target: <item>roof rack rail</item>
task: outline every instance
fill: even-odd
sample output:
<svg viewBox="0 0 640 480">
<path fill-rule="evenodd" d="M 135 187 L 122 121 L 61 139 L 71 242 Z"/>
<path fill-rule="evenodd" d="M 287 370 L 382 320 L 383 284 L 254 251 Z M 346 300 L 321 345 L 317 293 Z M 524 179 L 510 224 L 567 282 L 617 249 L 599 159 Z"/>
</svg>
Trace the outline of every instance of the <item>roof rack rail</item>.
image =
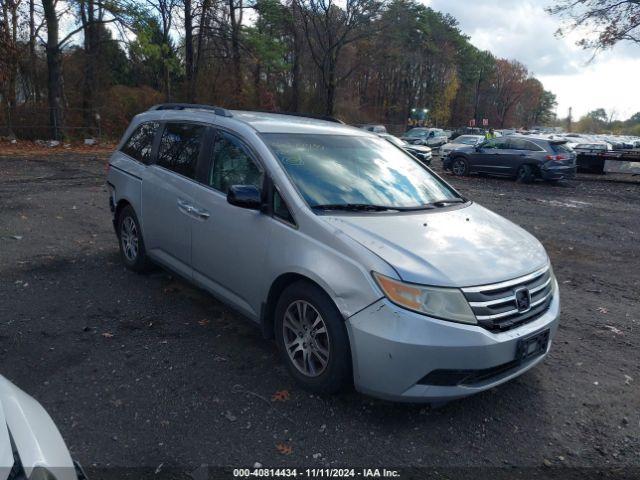
<svg viewBox="0 0 640 480">
<path fill-rule="evenodd" d="M 270 110 L 251 110 L 253 111 L 262 113 L 279 114 L 293 116 L 308 118 L 327 121 L 335 123 L 345 124 L 345 122 L 335 117 L 331 116 L 314 114 L 295 112 L 280 111 Z"/>
<path fill-rule="evenodd" d="M 152 106 L 149 110 L 179 110 L 192 109 L 212 111 L 217 115 L 225 117 L 232 117 L 231 111 L 220 107 L 210 105 L 200 104 L 178 103 L 165 103 Z"/>
</svg>

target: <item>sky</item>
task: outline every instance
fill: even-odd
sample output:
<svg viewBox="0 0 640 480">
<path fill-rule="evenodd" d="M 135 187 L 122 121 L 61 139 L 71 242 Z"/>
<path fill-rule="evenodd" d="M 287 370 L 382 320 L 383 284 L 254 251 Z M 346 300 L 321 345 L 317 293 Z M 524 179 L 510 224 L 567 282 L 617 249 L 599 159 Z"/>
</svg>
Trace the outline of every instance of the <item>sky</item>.
<svg viewBox="0 0 640 480">
<path fill-rule="evenodd" d="M 552 2 L 545 0 L 422 0 L 435 10 L 450 14 L 457 19 L 463 32 L 470 37 L 471 43 L 482 50 L 488 50 L 496 56 L 520 61 L 543 83 L 545 88 L 556 94 L 558 103 L 557 117 L 566 117 L 570 106 L 574 120 L 596 108 L 605 108 L 608 112 L 615 111 L 614 119 L 626 119 L 640 110 L 640 45 L 621 43 L 611 49 L 600 53 L 589 63 L 593 53 L 575 46 L 576 37 L 558 38 L 554 34 L 562 22 L 559 18 L 548 15 L 543 8 Z"/>
</svg>

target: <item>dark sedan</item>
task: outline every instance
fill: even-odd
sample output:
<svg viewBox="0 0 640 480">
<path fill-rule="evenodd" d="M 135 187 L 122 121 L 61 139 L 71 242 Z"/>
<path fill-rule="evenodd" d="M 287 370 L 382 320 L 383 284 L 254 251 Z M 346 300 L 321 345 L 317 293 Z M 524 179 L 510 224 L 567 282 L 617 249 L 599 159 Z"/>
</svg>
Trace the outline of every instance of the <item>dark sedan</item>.
<svg viewBox="0 0 640 480">
<path fill-rule="evenodd" d="M 566 140 L 553 140 L 544 138 L 513 136 L 508 136 L 486 140 L 481 145 L 458 148 L 443 158 L 443 168 L 460 176 L 472 173 L 481 173 L 493 175 L 513 177 L 522 182 L 530 182 L 537 178 L 548 180 L 559 180 L 574 177 L 576 170 L 576 155 L 566 144 Z"/>
</svg>

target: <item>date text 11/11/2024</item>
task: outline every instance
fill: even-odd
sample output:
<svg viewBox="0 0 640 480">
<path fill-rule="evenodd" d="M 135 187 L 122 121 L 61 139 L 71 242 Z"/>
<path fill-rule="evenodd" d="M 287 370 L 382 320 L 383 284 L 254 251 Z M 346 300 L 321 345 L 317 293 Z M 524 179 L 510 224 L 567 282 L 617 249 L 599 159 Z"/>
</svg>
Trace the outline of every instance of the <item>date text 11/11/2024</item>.
<svg viewBox="0 0 640 480">
<path fill-rule="evenodd" d="M 233 477 L 283 477 L 326 478 L 355 478 L 359 477 L 366 478 L 400 478 L 400 473 L 396 470 L 383 469 L 375 468 L 365 468 L 359 469 L 347 468 L 343 469 L 339 468 L 309 468 L 305 469 L 287 468 L 256 468 L 252 469 L 233 469 Z"/>
</svg>

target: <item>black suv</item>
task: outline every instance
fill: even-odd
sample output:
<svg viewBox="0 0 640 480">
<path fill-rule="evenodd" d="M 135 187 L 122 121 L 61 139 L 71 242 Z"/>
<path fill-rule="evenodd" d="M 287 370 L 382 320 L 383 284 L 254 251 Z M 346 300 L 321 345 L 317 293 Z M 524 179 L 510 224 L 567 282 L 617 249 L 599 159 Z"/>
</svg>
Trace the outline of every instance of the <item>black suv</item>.
<svg viewBox="0 0 640 480">
<path fill-rule="evenodd" d="M 518 136 L 507 136 L 487 140 L 477 146 L 462 147 L 454 150 L 447 156 L 443 158 L 443 168 L 461 176 L 473 173 L 482 173 L 486 174 L 513 177 L 522 182 L 529 182 L 537 178 L 541 178 L 545 180 L 559 180 L 574 177 L 576 170 L 576 155 L 566 144 L 566 140 L 557 140 L 542 138 Z"/>
</svg>

